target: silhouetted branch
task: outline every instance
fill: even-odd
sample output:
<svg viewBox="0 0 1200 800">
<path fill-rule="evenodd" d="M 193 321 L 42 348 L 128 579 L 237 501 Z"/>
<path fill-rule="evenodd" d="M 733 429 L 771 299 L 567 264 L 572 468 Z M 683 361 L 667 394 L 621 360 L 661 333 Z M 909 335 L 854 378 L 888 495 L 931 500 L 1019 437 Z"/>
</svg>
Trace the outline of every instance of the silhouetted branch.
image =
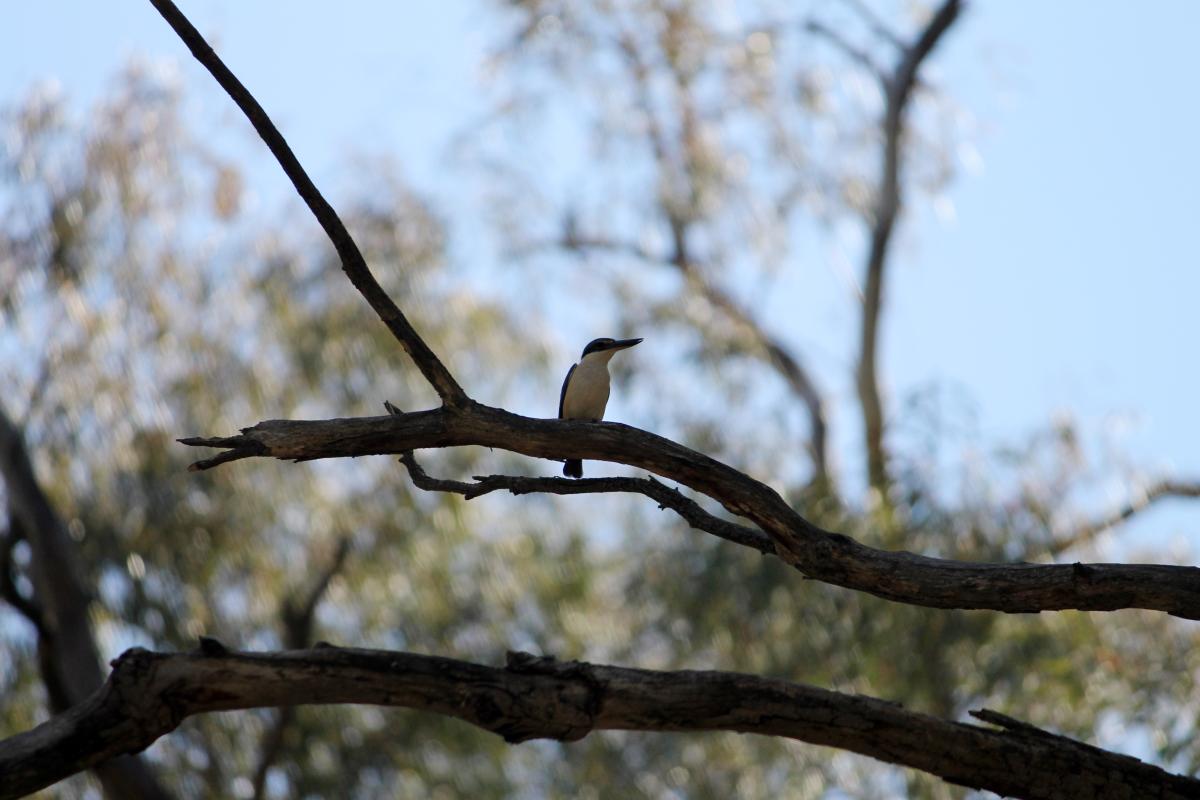
<svg viewBox="0 0 1200 800">
<path fill-rule="evenodd" d="M 245 115 L 276 159 L 335 247 L 345 273 L 400 343 L 445 404 L 456 407 L 467 401 L 467 395 L 444 365 L 415 330 L 405 316 L 377 282 L 358 247 L 336 212 L 315 186 L 272 121 L 258 102 L 215 53 L 202 36 L 171 0 L 149 0 L 188 47 L 197 60 L 207 69 Z"/>
<path fill-rule="evenodd" d="M 275 653 L 236 653 L 210 641 L 199 653 L 169 654 L 132 649 L 115 661 L 107 684 L 83 703 L 31 731 L 0 742 L 0 800 L 22 796 L 120 753 L 140 751 L 194 714 L 304 704 L 354 703 L 404 707 L 457 718 L 516 743 L 536 738 L 574 742 L 599 729 L 667 732 L 732 731 L 782 737 L 843 749 L 935 774 L 948 782 L 1023 798 L 1200 798 L 1200 782 L 984 710 L 975 714 L 1000 730 L 951 721 L 907 710 L 896 703 L 745 674 L 711 671 L 650 671 L 510 653 L 504 668 L 411 653 L 327 647 Z"/>
<path fill-rule="evenodd" d="M 402 453 L 400 460 L 407 468 L 414 484 L 423 490 L 462 494 L 468 500 L 499 490 L 505 490 L 514 495 L 537 493 L 568 495 L 617 492 L 642 494 L 658 502 L 660 509 L 672 509 L 693 528 L 710 533 L 720 538 L 773 555 L 776 551 L 770 537 L 757 530 L 716 517 L 678 491 L 651 478 L 634 478 L 624 477 L 569 479 L 553 477 L 530 477 L 495 475 L 474 477 L 473 483 L 433 478 L 417 463 L 413 452 Z"/>
<path fill-rule="evenodd" d="M 970 563 L 869 548 L 841 534 L 825 531 L 799 515 L 775 490 L 712 458 L 657 435 L 618 423 L 534 419 L 474 403 L 460 410 L 437 409 L 390 416 L 314 421 L 276 420 L 263 422 L 232 437 L 186 439 L 184 443 L 229 448 L 272 458 L 303 460 L 383 454 L 399 455 L 411 450 L 472 445 L 503 449 L 533 457 L 552 459 L 576 458 L 620 463 L 646 470 L 708 496 L 731 513 L 750 520 L 772 539 L 776 554 L 807 577 L 905 603 L 938 608 L 982 608 L 1018 613 L 1065 609 L 1094 610 L 1148 608 L 1187 618 L 1200 618 L 1200 568 L 1161 565 L 1083 564 L 1057 565 Z"/>
</svg>

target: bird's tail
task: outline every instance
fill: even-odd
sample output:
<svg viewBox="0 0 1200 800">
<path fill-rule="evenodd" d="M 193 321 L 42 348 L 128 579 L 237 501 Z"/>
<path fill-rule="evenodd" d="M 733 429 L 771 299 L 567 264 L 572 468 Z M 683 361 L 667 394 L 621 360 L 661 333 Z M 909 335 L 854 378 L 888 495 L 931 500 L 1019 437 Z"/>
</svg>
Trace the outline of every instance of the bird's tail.
<svg viewBox="0 0 1200 800">
<path fill-rule="evenodd" d="M 564 464 L 563 473 L 565 476 L 573 478 L 581 478 L 583 473 L 582 468 L 582 460 L 578 459 L 567 459 Z"/>
</svg>

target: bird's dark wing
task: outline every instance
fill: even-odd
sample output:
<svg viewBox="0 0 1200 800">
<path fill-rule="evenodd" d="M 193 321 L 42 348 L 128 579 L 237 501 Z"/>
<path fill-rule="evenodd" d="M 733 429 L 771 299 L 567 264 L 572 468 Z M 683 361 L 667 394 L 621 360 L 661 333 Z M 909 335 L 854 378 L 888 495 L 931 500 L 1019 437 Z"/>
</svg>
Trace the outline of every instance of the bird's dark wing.
<svg viewBox="0 0 1200 800">
<path fill-rule="evenodd" d="M 560 394 L 560 401 L 558 409 L 558 418 L 562 419 L 565 401 L 566 391 L 572 375 L 578 365 L 579 364 L 573 364 L 565 377 Z"/>
</svg>

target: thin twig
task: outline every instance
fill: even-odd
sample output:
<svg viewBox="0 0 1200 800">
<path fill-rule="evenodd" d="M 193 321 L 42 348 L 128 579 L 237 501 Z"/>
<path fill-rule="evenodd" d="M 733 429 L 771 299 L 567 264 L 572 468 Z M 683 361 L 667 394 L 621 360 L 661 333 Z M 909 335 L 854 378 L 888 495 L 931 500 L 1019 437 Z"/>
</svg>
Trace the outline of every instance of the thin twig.
<svg viewBox="0 0 1200 800">
<path fill-rule="evenodd" d="M 1106 515 L 1085 523 L 1070 533 L 1054 539 L 1049 548 L 1051 554 L 1056 555 L 1092 540 L 1098 535 L 1123 523 L 1160 500 L 1174 498 L 1200 498 L 1200 482 L 1189 482 L 1173 480 L 1161 480 L 1140 491 L 1137 495 L 1123 506 Z"/>
<path fill-rule="evenodd" d="M 414 484 L 423 490 L 461 494 L 468 500 L 499 490 L 506 490 L 515 495 L 538 493 L 565 495 L 620 492 L 641 494 L 656 501 L 661 509 L 672 509 L 692 527 L 732 542 L 755 549 L 764 554 L 775 555 L 775 548 L 769 536 L 757 530 L 716 517 L 676 489 L 667 486 L 652 478 L 637 478 L 623 477 L 572 479 L 552 477 L 532 477 L 497 475 L 474 476 L 474 483 L 435 478 L 428 475 L 417 461 L 412 450 L 401 454 L 400 460 L 407 468 Z"/>
</svg>

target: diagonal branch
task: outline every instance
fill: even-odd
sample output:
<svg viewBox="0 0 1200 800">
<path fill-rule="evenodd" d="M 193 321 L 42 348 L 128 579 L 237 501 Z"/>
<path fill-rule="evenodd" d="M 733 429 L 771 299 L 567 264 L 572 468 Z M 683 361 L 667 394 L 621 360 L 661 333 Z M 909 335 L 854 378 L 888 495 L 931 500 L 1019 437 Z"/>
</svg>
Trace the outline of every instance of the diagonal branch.
<svg viewBox="0 0 1200 800">
<path fill-rule="evenodd" d="M 1049 551 L 1056 555 L 1091 540 L 1101 533 L 1123 523 L 1160 500 L 1172 498 L 1200 498 L 1200 482 L 1189 482 L 1168 479 L 1159 481 L 1142 490 L 1125 505 L 1109 514 L 1086 523 L 1064 536 L 1057 538 L 1051 543 Z"/>
<path fill-rule="evenodd" d="M 326 647 L 273 653 L 236 653 L 212 641 L 200 653 L 171 654 L 132 649 L 116 660 L 107 684 L 80 705 L 28 732 L 0 742 L 0 800 L 22 796 L 118 754 L 139 751 L 177 727 L 187 717 L 202 713 L 305 704 L 353 703 L 405 707 L 457 718 L 516 743 L 536 738 L 574 742 L 599 729 L 674 732 L 731 731 L 780 737 L 839 748 L 935 774 L 949 782 L 1017 797 L 1200 798 L 1200 782 L 985 710 L 975 714 L 996 728 L 952 721 L 908 710 L 892 702 L 745 674 L 714 671 L 652 671 L 509 653 L 505 668 L 412 653 Z"/>
<path fill-rule="evenodd" d="M 336 212 L 315 186 L 285 140 L 259 103 L 216 54 L 203 37 L 171 0 L 149 0 L 184 42 L 198 61 L 208 70 L 248 119 L 278 162 L 333 244 L 348 278 L 392 333 L 446 405 L 456 407 L 468 402 L 468 397 L 448 370 L 415 330 L 405 316 L 377 282 L 358 247 Z"/>
<path fill-rule="evenodd" d="M 248 455 L 297 460 L 403 453 L 417 449 L 468 446 L 498 448 L 533 457 L 552 459 L 577 458 L 620 463 L 646 470 L 708 496 L 731 513 L 747 518 L 771 538 L 776 554 L 807 577 L 892 600 L 928 607 L 997 610 L 1014 613 L 1067 609 L 1094 610 L 1145 608 L 1200 620 L 1200 569 L 1194 567 L 1109 564 L 1006 564 L 961 562 L 867 547 L 842 534 L 825 531 L 798 514 L 774 489 L 712 458 L 660 436 L 622 424 L 532 419 L 477 403 L 460 410 L 439 409 L 378 417 L 312 421 L 278 420 L 262 422 L 236 436 L 179 440 L 186 445 L 225 448 Z M 213 459 L 194 463 L 193 469 L 212 467 Z"/>
<path fill-rule="evenodd" d="M 869 485 L 884 498 L 891 484 L 884 441 L 884 416 L 878 380 L 877 352 L 879 322 L 883 299 L 884 273 L 893 231 L 902 204 L 901 175 L 905 114 L 922 63 L 956 19 L 961 9 L 961 0 L 945 0 L 915 42 L 905 50 L 890 76 L 883 80 L 885 103 L 882 125 L 883 146 L 863 292 L 859 358 L 856 382 L 864 423 Z"/>
</svg>

